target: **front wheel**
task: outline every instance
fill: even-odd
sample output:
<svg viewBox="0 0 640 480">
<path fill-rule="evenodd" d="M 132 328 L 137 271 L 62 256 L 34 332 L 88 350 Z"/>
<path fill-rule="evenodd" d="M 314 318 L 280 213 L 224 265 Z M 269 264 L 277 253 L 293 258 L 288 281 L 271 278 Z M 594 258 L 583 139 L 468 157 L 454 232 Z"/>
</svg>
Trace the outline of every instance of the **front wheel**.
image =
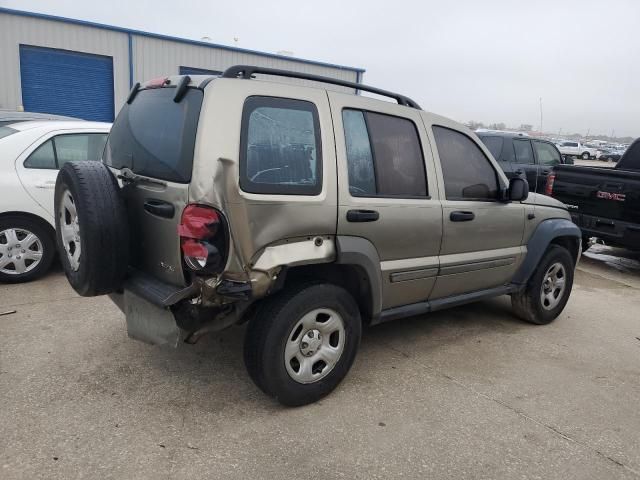
<svg viewBox="0 0 640 480">
<path fill-rule="evenodd" d="M 355 358 L 361 337 L 361 321 L 358 308 L 352 296 L 341 287 L 324 283 L 305 283 L 264 300 L 254 313 L 247 328 L 244 350 L 245 364 L 251 378 L 262 391 L 288 406 L 298 406 L 315 402 L 335 389 L 348 372 Z"/>
<path fill-rule="evenodd" d="M 584 152 L 581 156 L 582 159 L 585 160 L 589 160 L 590 158 L 590 154 L 588 152 Z"/>
<path fill-rule="evenodd" d="M 551 323 L 564 309 L 568 301 L 572 288 L 574 273 L 574 260 L 568 250 L 558 245 L 551 245 L 543 257 L 523 291 L 512 294 L 512 306 L 516 314 L 525 321 L 540 325 Z"/>
</svg>

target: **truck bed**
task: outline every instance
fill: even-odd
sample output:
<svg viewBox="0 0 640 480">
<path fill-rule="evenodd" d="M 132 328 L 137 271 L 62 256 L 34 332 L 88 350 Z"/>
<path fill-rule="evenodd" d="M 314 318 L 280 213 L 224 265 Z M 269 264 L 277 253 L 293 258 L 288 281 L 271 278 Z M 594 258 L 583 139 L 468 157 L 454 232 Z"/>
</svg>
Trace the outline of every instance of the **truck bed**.
<svg viewBox="0 0 640 480">
<path fill-rule="evenodd" d="M 617 169 L 602 167 L 589 167 L 566 165 L 554 166 L 555 177 L 551 196 L 567 204 L 574 221 L 582 230 L 585 237 L 599 237 L 608 243 L 640 250 L 640 171 Z"/>
</svg>

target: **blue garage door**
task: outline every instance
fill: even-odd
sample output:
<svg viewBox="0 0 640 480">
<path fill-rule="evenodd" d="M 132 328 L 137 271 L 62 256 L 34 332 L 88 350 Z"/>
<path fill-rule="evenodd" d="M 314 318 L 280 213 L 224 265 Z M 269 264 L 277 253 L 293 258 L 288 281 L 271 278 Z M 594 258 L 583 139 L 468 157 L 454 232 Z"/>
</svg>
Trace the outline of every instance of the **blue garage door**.
<svg viewBox="0 0 640 480">
<path fill-rule="evenodd" d="M 179 66 L 179 74 L 182 75 L 218 75 L 222 73 L 221 71 L 204 69 L 200 68 L 184 66 Z"/>
<path fill-rule="evenodd" d="M 88 120 L 112 122 L 114 118 L 113 69 L 112 57 L 101 56 L 62 50 L 20 45 L 20 62 L 23 105 L 26 111 L 56 114 L 76 117 Z"/>
</svg>

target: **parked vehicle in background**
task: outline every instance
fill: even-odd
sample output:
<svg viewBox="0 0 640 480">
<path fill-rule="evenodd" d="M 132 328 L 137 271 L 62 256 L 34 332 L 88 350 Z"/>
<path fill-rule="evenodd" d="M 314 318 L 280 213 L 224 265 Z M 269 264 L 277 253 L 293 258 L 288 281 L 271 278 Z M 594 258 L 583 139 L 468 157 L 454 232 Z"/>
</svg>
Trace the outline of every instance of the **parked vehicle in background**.
<svg viewBox="0 0 640 480">
<path fill-rule="evenodd" d="M 592 237 L 596 237 L 611 245 L 640 250 L 640 138 L 631 145 L 614 168 L 573 166 L 557 166 L 549 177 L 547 185 L 547 194 L 563 202 L 569 207 L 573 221 L 581 228 L 583 235 L 583 247 L 587 248 L 589 244 L 587 240 Z"/>
<path fill-rule="evenodd" d="M 619 151 L 612 149 L 602 149 L 600 152 L 599 160 L 609 162 L 613 161 L 617 162 L 622 156 L 624 152 Z"/>
<path fill-rule="evenodd" d="M 251 66 L 235 66 L 218 76 L 174 76 L 135 86 L 115 122 L 105 149 L 104 162 L 70 162 L 59 171 L 56 188 L 57 243 L 66 276 L 75 290 L 83 296 L 109 295 L 125 314 L 129 336 L 155 344 L 193 342 L 205 334 L 247 321 L 244 354 L 246 369 L 258 387 L 288 406 L 314 402 L 333 390 L 348 373 L 358 349 L 362 327 L 509 293 L 516 313 L 527 321 L 543 325 L 556 319 L 568 301 L 581 237 L 562 202 L 529 192 L 523 178 L 507 179 L 485 146 L 463 125 L 427 112 L 406 96 L 331 78 Z M 251 80 L 257 74 L 310 80 L 388 96 L 399 104 L 307 86 Z"/>
<path fill-rule="evenodd" d="M 599 155 L 598 149 L 594 148 L 587 147 L 587 146 L 575 141 L 564 141 L 559 144 L 558 147 L 559 150 L 562 155 L 570 157 L 578 157 L 584 160 L 592 159 L 596 159 Z"/>
<path fill-rule="evenodd" d="M 23 112 L 0 109 L 0 127 L 6 125 L 25 121 L 40 120 L 80 120 L 75 118 L 52 114 L 31 112 Z"/>
<path fill-rule="evenodd" d="M 546 184 L 546 177 L 551 170 L 553 166 L 573 161 L 564 159 L 555 145 L 549 141 L 536 139 L 516 133 L 492 131 L 478 131 L 477 135 L 487 147 L 497 161 L 509 179 L 520 176 L 527 179 L 530 191 L 543 192 Z"/>
<path fill-rule="evenodd" d="M 54 191 L 57 169 L 69 161 L 86 160 L 100 160 L 111 124 L 80 121 L 57 121 L 26 121 L 0 126 L 0 282 L 22 282 L 32 280 L 46 273 L 55 255 L 54 232 Z"/>
</svg>

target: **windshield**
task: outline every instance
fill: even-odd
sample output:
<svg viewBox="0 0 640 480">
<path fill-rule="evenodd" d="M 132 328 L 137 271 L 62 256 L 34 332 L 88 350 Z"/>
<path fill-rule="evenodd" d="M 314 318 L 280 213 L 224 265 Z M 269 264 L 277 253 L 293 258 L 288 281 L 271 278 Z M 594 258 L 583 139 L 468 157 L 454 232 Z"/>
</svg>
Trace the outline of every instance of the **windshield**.
<svg viewBox="0 0 640 480">
<path fill-rule="evenodd" d="M 118 169 L 126 167 L 138 174 L 155 178 L 182 183 L 189 183 L 191 175 L 197 125 L 203 97 L 203 91 L 190 88 L 179 103 L 174 102 L 175 88 L 159 88 L 140 91 L 134 98 L 131 104 L 125 104 L 114 123 L 105 149 L 104 162 L 108 165 Z"/>
<path fill-rule="evenodd" d="M 0 126 L 0 139 L 4 138 L 17 132 L 18 131 L 14 129 L 6 126 Z"/>
</svg>

